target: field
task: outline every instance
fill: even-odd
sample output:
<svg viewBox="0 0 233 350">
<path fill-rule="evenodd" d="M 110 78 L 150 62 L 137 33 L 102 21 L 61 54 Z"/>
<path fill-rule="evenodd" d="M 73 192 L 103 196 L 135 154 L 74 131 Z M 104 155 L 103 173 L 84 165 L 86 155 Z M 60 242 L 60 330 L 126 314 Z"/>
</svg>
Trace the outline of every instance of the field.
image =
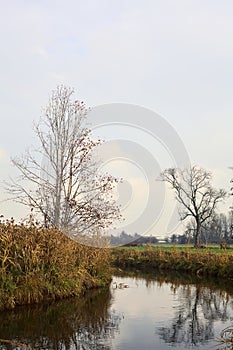
<svg viewBox="0 0 233 350">
<path fill-rule="evenodd" d="M 233 252 L 233 246 L 228 246 L 225 248 L 221 248 L 220 245 L 209 245 L 203 246 L 200 248 L 195 248 L 193 245 L 189 244 L 175 245 L 177 244 L 150 244 L 152 245 L 147 245 L 127 246 L 122 246 L 117 249 L 133 250 L 144 251 L 150 249 L 156 250 L 169 251 L 173 250 L 184 251 L 192 253 L 197 253 L 204 252 L 208 253 L 225 254 L 227 253 L 232 254 Z"/>
</svg>

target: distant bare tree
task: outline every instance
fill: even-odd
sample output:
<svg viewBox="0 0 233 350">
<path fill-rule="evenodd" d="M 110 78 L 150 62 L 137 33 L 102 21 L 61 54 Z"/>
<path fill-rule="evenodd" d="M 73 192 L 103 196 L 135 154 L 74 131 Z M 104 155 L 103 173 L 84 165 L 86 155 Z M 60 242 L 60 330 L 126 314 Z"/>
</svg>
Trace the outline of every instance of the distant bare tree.
<svg viewBox="0 0 233 350">
<path fill-rule="evenodd" d="M 40 121 L 35 128 L 36 135 L 39 140 L 41 147 L 37 152 L 27 152 L 23 157 L 13 158 L 13 164 L 19 169 L 20 177 L 17 181 L 13 181 L 8 188 L 14 200 L 27 206 L 42 214 L 45 226 L 53 225 L 63 230 L 67 229 L 75 235 L 91 232 L 96 228 L 100 229 L 108 227 L 114 219 L 119 218 L 119 211 L 115 202 L 112 198 L 112 191 L 118 180 L 108 174 L 97 174 L 97 164 L 93 156 L 93 152 L 102 141 L 92 139 L 90 130 L 86 126 L 86 117 L 88 110 L 83 102 L 72 101 L 73 90 L 64 86 L 59 86 L 52 94 L 48 104 Z M 43 158 L 38 160 L 38 155 Z"/>
<path fill-rule="evenodd" d="M 214 213 L 218 203 L 226 197 L 226 193 L 223 189 L 217 190 L 212 187 L 210 183 L 212 177 L 210 172 L 209 172 L 204 169 L 197 166 L 192 166 L 191 168 L 180 171 L 174 168 L 167 169 L 161 173 L 161 179 L 171 185 L 176 195 L 176 199 L 181 205 L 180 216 L 181 220 L 185 220 L 187 217 L 191 217 L 195 220 L 194 243 L 195 247 L 199 245 L 201 228 L 204 222 L 210 218 Z"/>
<path fill-rule="evenodd" d="M 231 187 L 230 191 L 230 195 L 233 195 L 233 187 Z M 230 183 L 233 183 L 233 177 L 230 181 Z M 230 167 L 231 170 L 233 170 L 233 167 Z M 233 205 L 232 204 L 231 209 L 233 209 Z"/>
</svg>

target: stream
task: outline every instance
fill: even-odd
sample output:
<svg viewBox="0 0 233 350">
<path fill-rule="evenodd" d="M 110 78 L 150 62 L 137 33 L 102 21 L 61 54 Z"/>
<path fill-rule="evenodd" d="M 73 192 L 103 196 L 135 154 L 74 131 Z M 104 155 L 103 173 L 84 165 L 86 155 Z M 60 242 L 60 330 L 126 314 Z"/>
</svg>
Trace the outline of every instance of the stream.
<svg viewBox="0 0 233 350">
<path fill-rule="evenodd" d="M 9 342 L 1 342 L 0 349 L 22 349 L 23 347 L 10 344 L 9 341 L 30 345 L 32 349 L 75 350 L 147 350 L 190 349 L 222 349 L 216 340 L 224 328 L 233 325 L 233 285 L 216 281 L 192 280 L 190 276 L 158 274 L 125 273 L 114 275 L 111 286 L 103 290 L 95 290 L 88 292 L 83 298 L 73 298 L 45 304 L 17 307 L 15 310 L 0 312 L 0 338 Z"/>
</svg>

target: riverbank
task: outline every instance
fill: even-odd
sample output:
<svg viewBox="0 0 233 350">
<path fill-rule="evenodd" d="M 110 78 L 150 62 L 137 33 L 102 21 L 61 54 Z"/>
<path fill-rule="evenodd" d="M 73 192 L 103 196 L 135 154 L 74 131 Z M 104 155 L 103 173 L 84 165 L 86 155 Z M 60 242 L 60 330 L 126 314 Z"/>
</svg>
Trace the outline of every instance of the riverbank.
<svg viewBox="0 0 233 350">
<path fill-rule="evenodd" d="M 194 250 L 189 247 L 177 248 L 176 246 L 168 248 L 148 246 L 143 249 L 133 248 L 116 248 L 112 249 L 111 260 L 113 266 L 123 269 L 127 268 L 131 268 L 143 271 L 149 270 L 152 271 L 155 269 L 186 272 L 194 274 L 200 277 L 203 276 L 218 277 L 233 280 L 233 251 L 231 250 L 217 252 L 206 249 L 196 249 Z"/>
<path fill-rule="evenodd" d="M 84 294 L 86 290 L 99 287 L 105 286 L 109 284 L 111 277 L 109 262 L 110 251 L 106 248 L 99 249 L 81 245 L 67 237 L 56 229 L 48 229 L 32 226 L 17 225 L 12 222 L 0 223 L 0 309 L 14 308 L 17 305 L 21 305 L 37 303 L 47 300 L 55 300 L 73 296 L 78 296 Z"/>
</svg>

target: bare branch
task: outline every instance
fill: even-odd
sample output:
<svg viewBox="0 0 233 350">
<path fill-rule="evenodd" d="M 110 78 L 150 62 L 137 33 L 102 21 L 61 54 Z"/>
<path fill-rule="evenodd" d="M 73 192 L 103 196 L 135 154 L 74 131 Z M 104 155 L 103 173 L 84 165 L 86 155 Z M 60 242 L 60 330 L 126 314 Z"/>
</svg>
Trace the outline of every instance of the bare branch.
<svg viewBox="0 0 233 350">
<path fill-rule="evenodd" d="M 90 231 L 93 227 L 98 228 L 107 227 L 114 220 L 120 217 L 119 209 L 111 196 L 112 190 L 117 182 L 115 178 L 106 174 L 102 175 L 97 174 L 97 164 L 93 156 L 93 151 L 102 141 L 91 139 L 90 130 L 84 125 L 88 110 L 84 103 L 76 100 L 72 102 L 73 90 L 61 85 L 53 93 L 41 119 L 34 129 L 42 149 L 32 152 L 28 152 L 22 157 L 15 158 L 11 160 L 20 173 L 20 179 L 7 185 L 9 192 L 15 201 L 34 208 L 46 218 L 46 222 L 59 228 L 72 227 L 78 232 L 85 231 Z M 42 164 L 38 160 L 38 155 L 43 155 Z"/>
<path fill-rule="evenodd" d="M 211 173 L 197 166 L 194 166 L 188 169 L 181 171 L 177 169 L 167 169 L 161 173 L 161 180 L 170 184 L 172 188 L 175 192 L 177 201 L 179 202 L 184 210 L 184 212 L 180 214 L 181 220 L 185 220 L 189 216 L 193 217 L 196 223 L 195 240 L 195 245 L 199 245 L 199 239 L 201 227 L 208 219 L 214 215 L 217 206 L 226 196 L 226 191 L 221 189 L 217 190 L 212 187 L 210 183 L 211 179 Z"/>
</svg>

